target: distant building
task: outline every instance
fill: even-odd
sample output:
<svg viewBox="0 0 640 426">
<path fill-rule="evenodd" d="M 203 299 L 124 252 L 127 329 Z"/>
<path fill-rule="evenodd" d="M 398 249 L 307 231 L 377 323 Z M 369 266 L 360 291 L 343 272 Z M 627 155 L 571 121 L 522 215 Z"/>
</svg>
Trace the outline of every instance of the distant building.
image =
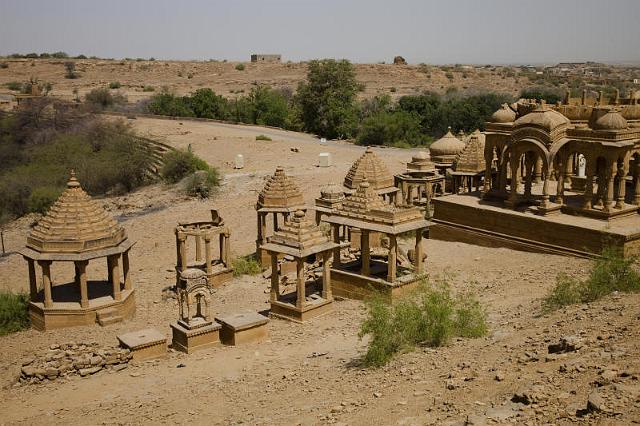
<svg viewBox="0 0 640 426">
<path fill-rule="evenodd" d="M 260 62 L 264 62 L 277 63 L 281 62 L 281 55 L 279 54 L 252 54 L 251 57 L 251 62 L 255 63 Z"/>
</svg>

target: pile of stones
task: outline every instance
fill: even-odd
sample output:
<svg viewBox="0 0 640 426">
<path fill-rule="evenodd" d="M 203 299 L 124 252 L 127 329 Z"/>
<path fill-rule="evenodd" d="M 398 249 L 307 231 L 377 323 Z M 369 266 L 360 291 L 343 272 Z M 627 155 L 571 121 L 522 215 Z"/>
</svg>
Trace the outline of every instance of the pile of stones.
<svg viewBox="0 0 640 426">
<path fill-rule="evenodd" d="M 74 375 L 87 376 L 103 370 L 119 371 L 127 367 L 132 355 L 128 349 L 116 347 L 100 347 L 97 342 L 83 343 L 70 342 L 60 345 L 54 344 L 45 352 L 38 356 L 23 360 L 19 382 L 23 384 L 30 384 Z"/>
</svg>

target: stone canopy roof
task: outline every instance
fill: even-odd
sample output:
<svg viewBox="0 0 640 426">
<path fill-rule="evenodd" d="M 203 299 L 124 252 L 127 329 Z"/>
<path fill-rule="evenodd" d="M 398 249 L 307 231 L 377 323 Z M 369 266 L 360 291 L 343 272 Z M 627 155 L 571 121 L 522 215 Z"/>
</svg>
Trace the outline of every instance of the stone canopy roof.
<svg viewBox="0 0 640 426">
<path fill-rule="evenodd" d="M 268 251 L 292 255 L 296 257 L 303 258 L 309 255 L 327 251 L 339 246 L 339 244 L 331 242 L 328 236 L 324 234 L 320 228 L 311 220 L 307 217 L 305 212 L 301 210 L 297 210 L 292 216 L 290 220 L 286 220 L 282 227 L 271 236 L 267 238 L 267 243 L 262 245 L 261 248 Z"/>
<path fill-rule="evenodd" d="M 67 188 L 30 233 L 27 238 L 27 247 L 39 253 L 82 253 L 115 247 L 127 239 L 125 231 L 108 213 L 83 190 L 72 172 Z"/>
<path fill-rule="evenodd" d="M 352 165 L 344 180 L 344 186 L 349 189 L 356 190 L 366 175 L 369 183 L 375 190 L 385 189 L 394 186 L 394 182 L 393 177 L 385 164 L 373 151 L 371 147 L 367 147 L 363 155 L 357 160 Z"/>
<path fill-rule="evenodd" d="M 444 163 L 453 162 L 457 154 L 461 152 L 465 147 L 465 143 L 453 135 L 449 126 L 447 133 L 441 138 L 430 145 L 429 149 L 432 160 L 437 163 Z"/>
<path fill-rule="evenodd" d="M 285 209 L 298 207 L 304 205 L 304 198 L 298 186 L 292 178 L 286 175 L 283 168 L 279 166 L 276 169 L 275 174 L 268 179 L 258 198 L 257 209 L 264 208 L 268 208 Z"/>
<path fill-rule="evenodd" d="M 476 131 L 471 136 L 463 151 L 458 154 L 454 163 L 454 168 L 455 172 L 470 173 L 476 174 L 484 171 L 486 166 L 484 157 L 485 135 L 478 131 Z"/>
</svg>

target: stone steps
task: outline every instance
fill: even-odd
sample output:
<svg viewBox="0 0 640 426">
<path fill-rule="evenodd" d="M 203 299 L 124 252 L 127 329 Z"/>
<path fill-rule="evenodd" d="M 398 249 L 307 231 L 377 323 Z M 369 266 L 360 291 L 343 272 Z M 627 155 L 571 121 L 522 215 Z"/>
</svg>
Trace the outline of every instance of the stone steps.
<svg viewBox="0 0 640 426">
<path fill-rule="evenodd" d="M 97 312 L 97 321 L 100 326 L 105 326 L 123 321 L 123 318 L 116 309 L 112 308 L 107 308 L 101 310 Z"/>
</svg>

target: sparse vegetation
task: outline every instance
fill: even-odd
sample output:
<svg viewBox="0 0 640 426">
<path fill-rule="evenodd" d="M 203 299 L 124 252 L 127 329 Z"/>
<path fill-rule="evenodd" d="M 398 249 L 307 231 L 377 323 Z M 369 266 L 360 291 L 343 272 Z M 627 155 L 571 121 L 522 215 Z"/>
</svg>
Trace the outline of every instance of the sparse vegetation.
<svg viewBox="0 0 640 426">
<path fill-rule="evenodd" d="M 260 134 L 261 135 L 257 135 L 255 138 L 256 141 L 271 141 L 272 139 L 266 135 Z"/>
<path fill-rule="evenodd" d="M 95 110 L 102 110 L 110 108 L 114 106 L 126 103 L 126 99 L 123 94 L 117 93 L 112 93 L 109 89 L 105 88 L 97 88 L 92 90 L 85 95 L 85 101 L 89 107 Z"/>
<path fill-rule="evenodd" d="M 64 66 L 66 71 L 65 78 L 70 79 L 74 79 L 79 78 L 79 74 L 76 71 L 75 62 L 71 61 L 64 62 Z"/>
<path fill-rule="evenodd" d="M 5 83 L 5 87 L 10 90 L 15 91 L 21 91 L 23 86 L 23 83 L 14 81 L 10 82 Z"/>
<path fill-rule="evenodd" d="M 625 258 L 619 249 L 613 248 L 606 248 L 599 259 L 595 260 L 587 278 L 582 280 L 578 278 L 562 273 L 558 275 L 555 285 L 543 300 L 542 309 L 547 312 L 572 304 L 593 302 L 607 295 L 617 291 L 622 292 L 640 292 L 640 274 L 633 268 L 637 260 L 635 257 Z"/>
<path fill-rule="evenodd" d="M 239 71 L 244 71 L 245 69 L 245 65 L 242 63 L 235 65 L 235 69 Z"/>
<path fill-rule="evenodd" d="M 30 327 L 30 321 L 27 308 L 29 299 L 28 295 L 21 293 L 16 294 L 4 290 L 0 290 L 0 336 L 19 331 Z"/>
<path fill-rule="evenodd" d="M 367 317 L 361 325 L 359 334 L 360 338 L 370 335 L 367 351 L 363 360 L 364 364 L 371 367 L 378 367 L 386 364 L 396 353 L 411 350 L 417 345 L 423 345 L 435 347 L 445 345 L 453 337 L 479 337 L 487 334 L 486 314 L 484 309 L 474 297 L 468 294 L 453 295 L 445 279 L 431 283 L 426 281 L 415 291 L 392 305 L 387 304 L 383 298 L 378 296 L 366 301 Z"/>
<path fill-rule="evenodd" d="M 249 275 L 255 275 L 260 273 L 261 269 L 259 264 L 253 255 L 246 255 L 248 256 L 237 257 L 232 261 L 233 273 L 234 276 Z"/>
<path fill-rule="evenodd" d="M 207 162 L 196 156 L 190 149 L 186 150 L 177 150 L 167 154 L 164 159 L 164 164 L 161 170 L 161 175 L 168 183 L 176 183 L 186 178 L 185 192 L 189 195 L 204 198 L 208 198 L 219 184 L 219 177 L 217 169 L 209 166 Z"/>
<path fill-rule="evenodd" d="M 121 83 L 119 82 L 120 81 L 110 82 L 109 87 L 111 89 L 117 89 L 121 88 Z"/>
<path fill-rule="evenodd" d="M 533 87 L 522 91 L 520 94 L 520 98 L 531 99 L 535 99 L 539 100 L 544 99 L 548 103 L 556 104 L 559 101 L 563 101 L 564 95 L 561 90 L 557 88 L 543 87 Z"/>
<path fill-rule="evenodd" d="M 0 69 L 7 69 L 9 66 L 9 64 L 5 62 L 1 62 L 0 65 Z"/>
<path fill-rule="evenodd" d="M 155 87 L 151 86 L 144 86 L 143 88 L 143 92 L 153 92 L 155 91 Z"/>
</svg>

